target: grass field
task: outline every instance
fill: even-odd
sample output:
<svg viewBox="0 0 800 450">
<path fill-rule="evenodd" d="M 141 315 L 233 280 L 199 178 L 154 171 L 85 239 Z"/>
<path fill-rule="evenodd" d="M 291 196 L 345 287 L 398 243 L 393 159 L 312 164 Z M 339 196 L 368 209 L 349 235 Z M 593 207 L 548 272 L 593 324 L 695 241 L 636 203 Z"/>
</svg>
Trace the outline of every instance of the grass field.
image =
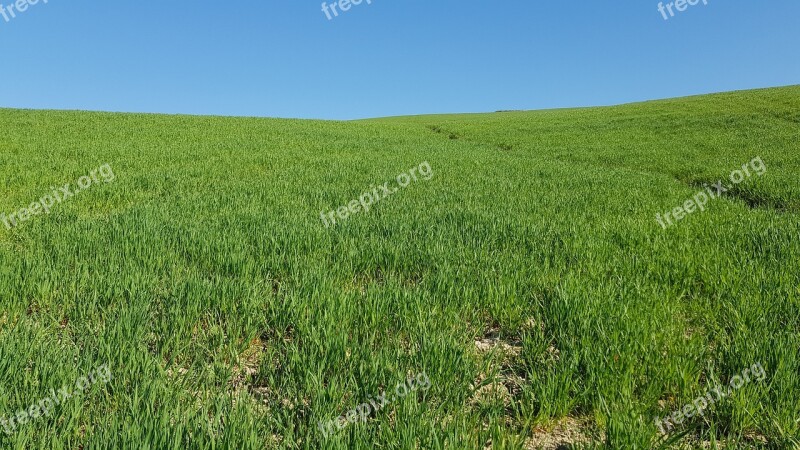
<svg viewBox="0 0 800 450">
<path fill-rule="evenodd" d="M 40 111 L 0 109 L 0 213 L 11 214 L 108 164 L 92 186 L 9 228 L 0 222 L 0 420 L 0 446 L 19 449 L 170 448 L 534 449 L 573 444 L 575 448 L 797 448 L 800 433 L 800 85 L 600 108 L 465 115 L 403 117 L 349 122 Z M 681 205 L 758 157 L 766 170 L 748 177 L 671 226 L 662 227 L 655 217 Z M 369 207 L 326 227 L 320 214 L 335 210 L 426 163 L 432 171 Z M 672 415 L 719 385 L 727 385 L 747 368 L 751 376 L 700 414 Z M 333 420 L 357 407 L 359 416 L 340 431 Z M 74 395 L 57 403 L 46 399 L 65 385 Z M 655 419 L 673 416 L 663 435 Z"/>
</svg>

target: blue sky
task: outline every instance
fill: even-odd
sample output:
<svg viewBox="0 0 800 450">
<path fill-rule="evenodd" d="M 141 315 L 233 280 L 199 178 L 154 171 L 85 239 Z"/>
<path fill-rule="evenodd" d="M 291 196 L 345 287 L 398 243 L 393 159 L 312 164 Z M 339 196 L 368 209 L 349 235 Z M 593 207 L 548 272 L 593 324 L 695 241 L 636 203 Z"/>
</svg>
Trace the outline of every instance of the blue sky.
<svg viewBox="0 0 800 450">
<path fill-rule="evenodd" d="M 0 107 L 340 119 L 431 113 L 466 112 L 601 105 L 740 89 L 800 84 L 800 1 L 707 0 L 665 21 L 655 0 L 619 1 L 457 0 L 371 0 L 328 20 L 318 0 L 247 0 L 237 1 L 139 0 L 135 1 L 41 0 L 7 22 L 0 16 Z M 7 7 L 12 0 L 0 0 Z"/>
</svg>

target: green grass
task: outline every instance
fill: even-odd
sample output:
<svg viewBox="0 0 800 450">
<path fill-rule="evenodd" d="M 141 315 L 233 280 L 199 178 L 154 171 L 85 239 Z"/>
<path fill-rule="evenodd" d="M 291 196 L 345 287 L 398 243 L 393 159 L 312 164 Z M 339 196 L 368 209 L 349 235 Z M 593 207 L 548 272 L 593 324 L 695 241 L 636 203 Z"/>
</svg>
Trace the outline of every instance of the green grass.
<svg viewBox="0 0 800 450">
<path fill-rule="evenodd" d="M 671 435 L 689 434 L 671 447 L 791 448 L 800 437 L 800 89 L 796 86 L 599 108 L 465 115 L 407 117 L 347 122 L 13 110 L 0 109 L 0 213 L 11 213 L 108 162 L 117 180 L 99 184 L 10 230 L 0 223 L 0 418 L 11 415 L 107 362 L 114 378 L 8 435 L 0 431 L 0 448 L 193 448 L 513 449 L 528 447 L 566 420 L 591 441 L 585 448 L 647 449 L 663 443 L 654 422 L 760 361 L 767 375 L 763 382 L 751 382 L 701 417 L 691 418 Z M 716 182 L 759 155 L 768 169 L 664 231 L 654 217 L 683 204 L 706 182 Z M 319 216 L 427 160 L 435 173 L 330 229 Z M 317 427 L 422 371 L 432 383 L 325 440 Z"/>
</svg>

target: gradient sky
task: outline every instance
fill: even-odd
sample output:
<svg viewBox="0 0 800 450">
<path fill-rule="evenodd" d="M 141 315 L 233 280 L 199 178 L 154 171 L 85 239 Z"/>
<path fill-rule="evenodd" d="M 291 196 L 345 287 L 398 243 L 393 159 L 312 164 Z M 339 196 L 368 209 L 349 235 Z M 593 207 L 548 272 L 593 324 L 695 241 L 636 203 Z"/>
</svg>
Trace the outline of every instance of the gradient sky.
<svg viewBox="0 0 800 450">
<path fill-rule="evenodd" d="M 688 8 L 665 22 L 654 0 L 621 1 L 457 0 L 375 0 L 355 6 L 330 22 L 321 9 L 321 0 L 248 0 L 236 1 L 140 0 L 134 1 L 42 0 L 7 23 L 0 16 L 0 107 L 342 119 L 430 113 L 467 112 L 602 105 L 730 90 L 800 84 L 800 3 L 796 0 L 714 0 Z"/>
</svg>

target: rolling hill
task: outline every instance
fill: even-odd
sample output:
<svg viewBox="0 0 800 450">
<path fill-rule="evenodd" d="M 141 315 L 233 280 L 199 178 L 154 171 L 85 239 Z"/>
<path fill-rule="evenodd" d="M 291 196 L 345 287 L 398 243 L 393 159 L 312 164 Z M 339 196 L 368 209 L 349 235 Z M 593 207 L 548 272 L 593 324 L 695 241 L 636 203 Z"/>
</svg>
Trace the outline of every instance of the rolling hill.
<svg viewBox="0 0 800 450">
<path fill-rule="evenodd" d="M 800 435 L 800 85 L 596 108 L 390 118 L 348 122 L 0 109 L 0 292 L 0 446 L 12 448 L 553 448 L 568 444 L 590 448 L 699 448 L 716 443 L 721 448 L 792 448 Z"/>
</svg>

